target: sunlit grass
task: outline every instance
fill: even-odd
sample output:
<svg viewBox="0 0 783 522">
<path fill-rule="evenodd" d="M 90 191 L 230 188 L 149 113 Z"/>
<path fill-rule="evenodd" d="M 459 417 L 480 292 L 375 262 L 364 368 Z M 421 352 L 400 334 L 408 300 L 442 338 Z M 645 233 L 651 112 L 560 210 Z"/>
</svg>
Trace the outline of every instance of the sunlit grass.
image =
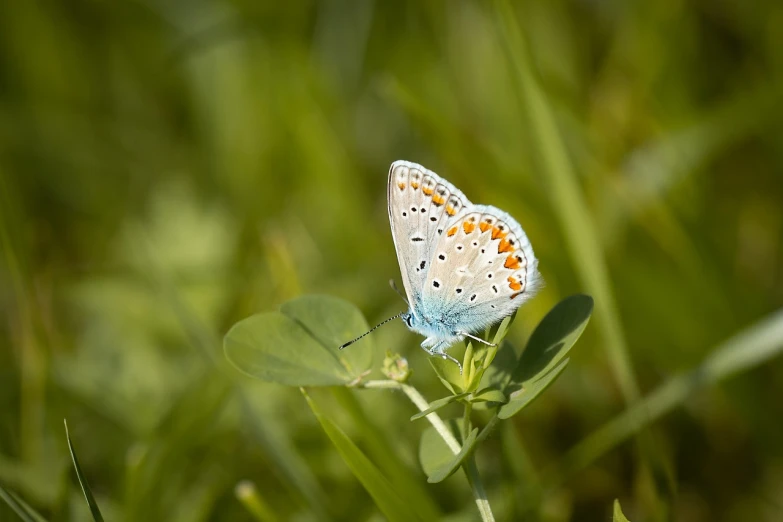
<svg viewBox="0 0 783 522">
<path fill-rule="evenodd" d="M 235 322 L 304 294 L 328 294 L 356 304 L 371 324 L 405 307 L 386 284 L 398 271 L 386 215 L 385 182 L 389 163 L 400 158 L 423 163 L 460 187 L 471 200 L 504 208 L 522 223 L 536 251 L 547 287 L 519 312 L 508 340 L 521 347 L 545 313 L 568 294 L 589 293 L 595 298 L 595 317 L 570 355 L 568 369 L 523 414 L 503 423 L 476 453 L 476 465 L 497 520 L 609 521 L 617 497 L 628 520 L 777 520 L 782 429 L 774 402 L 782 390 L 777 313 L 783 305 L 783 158 L 781 153 L 783 43 L 778 36 L 783 10 L 776 4 L 458 2 L 452 4 L 338 3 L 77 3 L 66 8 L 55 3 L 19 2 L 0 8 L 0 306 L 0 520 L 34 519 L 33 510 L 52 520 L 81 520 L 91 516 L 71 465 L 61 420 L 66 417 L 81 468 L 105 517 L 112 520 L 369 520 L 385 512 L 342 459 L 298 390 L 248 380 L 224 359 L 220 340 Z M 335 439 L 351 441 L 372 466 L 363 469 L 367 481 L 380 472 L 423 519 L 473 517 L 477 505 L 463 475 L 432 486 L 416 463 L 426 420 L 409 421 L 417 411 L 400 392 L 309 391 Z M 407 356 L 416 388 L 433 400 L 445 390 L 413 336 L 396 323 L 364 345 L 379 363 L 387 349 Z M 639 459 L 637 431 L 645 426 L 654 458 Z M 456 403 L 438 410 L 445 420 L 461 412 Z M 655 462 L 653 485 L 643 466 Z M 479 426 L 491 416 L 472 411 Z"/>
</svg>

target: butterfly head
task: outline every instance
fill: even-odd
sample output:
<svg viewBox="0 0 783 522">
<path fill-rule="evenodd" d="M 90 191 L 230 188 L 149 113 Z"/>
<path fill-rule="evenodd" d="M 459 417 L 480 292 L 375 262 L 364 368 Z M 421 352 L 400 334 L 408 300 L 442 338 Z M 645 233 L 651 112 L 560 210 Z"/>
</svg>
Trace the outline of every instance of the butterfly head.
<svg viewBox="0 0 783 522">
<path fill-rule="evenodd" d="M 412 312 L 406 312 L 401 315 L 400 318 L 404 321 L 408 328 L 413 328 L 415 321 L 415 317 Z"/>
</svg>

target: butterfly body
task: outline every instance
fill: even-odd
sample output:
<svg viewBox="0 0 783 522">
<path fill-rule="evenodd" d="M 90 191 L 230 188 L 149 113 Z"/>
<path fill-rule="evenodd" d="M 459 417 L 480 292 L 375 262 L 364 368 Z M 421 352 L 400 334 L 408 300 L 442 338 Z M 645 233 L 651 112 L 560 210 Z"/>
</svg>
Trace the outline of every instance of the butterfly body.
<svg viewBox="0 0 783 522">
<path fill-rule="evenodd" d="M 387 189 L 388 207 L 391 229 L 410 309 L 401 317 L 410 330 L 425 336 L 422 347 L 432 355 L 454 359 L 445 353 L 446 349 L 510 315 L 535 292 L 541 283 L 536 259 L 529 241 L 521 227 L 510 215 L 494 207 L 473 204 L 453 185 L 420 165 L 405 161 L 396 161 L 390 168 Z"/>
</svg>

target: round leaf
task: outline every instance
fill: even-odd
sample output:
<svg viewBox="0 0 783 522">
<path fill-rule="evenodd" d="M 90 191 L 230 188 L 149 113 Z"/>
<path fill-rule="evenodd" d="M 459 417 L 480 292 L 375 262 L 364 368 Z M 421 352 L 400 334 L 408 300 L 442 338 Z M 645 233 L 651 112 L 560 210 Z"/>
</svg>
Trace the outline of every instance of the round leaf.
<svg viewBox="0 0 783 522">
<path fill-rule="evenodd" d="M 287 302 L 281 306 L 281 312 L 297 322 L 323 346 L 338 355 L 340 361 L 351 374 L 358 376 L 372 365 L 374 350 L 374 339 L 372 335 L 364 337 L 360 342 L 343 350 L 336 349 L 342 344 L 368 331 L 369 327 L 363 315 L 352 303 L 332 296 L 322 295 L 306 295 Z"/>
<path fill-rule="evenodd" d="M 355 380 L 371 366 L 372 346 L 357 346 L 354 351 L 338 350 L 339 344 L 366 331 L 367 326 L 359 311 L 349 303 L 338 299 L 324 296 L 307 296 L 290 302 L 283 306 L 283 313 L 277 312 L 257 314 L 241 321 L 232 327 L 224 339 L 224 350 L 229 361 L 246 374 L 266 381 L 295 386 L 316 386 L 345 385 Z"/>
</svg>

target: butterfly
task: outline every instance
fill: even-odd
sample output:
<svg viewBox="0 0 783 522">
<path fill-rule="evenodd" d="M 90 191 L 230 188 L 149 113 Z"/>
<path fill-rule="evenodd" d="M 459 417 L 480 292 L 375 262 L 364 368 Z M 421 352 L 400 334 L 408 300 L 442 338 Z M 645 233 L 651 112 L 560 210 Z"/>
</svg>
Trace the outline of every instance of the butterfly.
<svg viewBox="0 0 783 522">
<path fill-rule="evenodd" d="M 396 161 L 390 167 L 387 186 L 388 214 L 409 310 L 384 321 L 361 336 L 341 346 L 341 350 L 391 320 L 401 318 L 409 329 L 424 336 L 421 347 L 431 355 L 450 360 L 461 366 L 457 360 L 446 352 L 449 347 L 468 338 L 486 344 L 492 344 L 474 335 L 515 312 L 543 283 L 537 268 L 538 262 L 526 234 L 518 222 L 507 213 L 492 206 L 472 204 L 455 186 L 423 166 L 407 161 Z"/>
</svg>

